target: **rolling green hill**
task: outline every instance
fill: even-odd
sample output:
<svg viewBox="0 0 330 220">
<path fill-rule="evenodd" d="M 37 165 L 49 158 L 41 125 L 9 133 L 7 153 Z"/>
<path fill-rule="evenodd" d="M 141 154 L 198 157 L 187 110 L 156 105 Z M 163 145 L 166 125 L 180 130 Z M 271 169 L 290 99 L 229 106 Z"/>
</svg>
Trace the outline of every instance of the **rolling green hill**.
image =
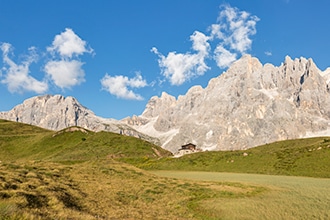
<svg viewBox="0 0 330 220">
<path fill-rule="evenodd" d="M 131 137 L 108 132 L 93 132 L 77 127 L 68 128 L 57 132 L 45 130 L 37 127 L 24 124 L 0 120 L 0 147 L 1 151 L 0 160 L 12 160 L 16 161 L 23 160 L 46 160 L 53 161 L 74 162 L 85 161 L 93 159 L 120 158 L 158 158 L 171 155 L 171 153 L 159 147 L 148 142 Z"/>
<path fill-rule="evenodd" d="M 227 151 L 205 152 L 196 153 L 177 158 L 173 158 L 170 152 L 148 142 L 133 137 L 125 136 L 108 132 L 93 132 L 77 127 L 72 127 L 56 132 L 43 129 L 37 127 L 24 124 L 0 120 L 0 160 L 13 161 L 39 160 L 57 162 L 64 164 L 77 163 L 93 160 L 98 160 L 111 159 L 133 165 L 148 170 L 183 170 L 249 173 L 319 177 L 330 177 L 330 172 L 327 167 L 330 167 L 330 137 L 322 137 L 282 141 L 268 144 L 243 151 Z"/>
<path fill-rule="evenodd" d="M 155 160 L 149 159 L 141 163 L 136 164 L 139 168 L 154 170 L 175 170 L 198 171 L 209 171 L 224 172 L 247 173 L 266 174 L 277 175 L 302 176 L 330 178 L 330 137 L 318 137 L 316 138 L 309 138 L 305 139 L 289 140 L 272 143 L 242 151 L 231 151 L 203 152 L 186 155 L 179 158 L 163 158 L 159 160 Z"/>
<path fill-rule="evenodd" d="M 199 204 L 200 201 L 212 198 L 237 198 L 259 194 L 267 189 L 261 187 L 219 182 L 189 181 L 159 177 L 137 168 L 122 161 L 140 162 L 147 160 L 157 160 L 164 157 L 168 157 L 172 154 L 159 147 L 145 141 L 136 138 L 105 132 L 96 133 L 77 127 L 72 127 L 56 132 L 47 130 L 24 124 L 0 120 L 0 219 L 123 219 L 212 219 L 209 211 L 205 211 Z"/>
</svg>

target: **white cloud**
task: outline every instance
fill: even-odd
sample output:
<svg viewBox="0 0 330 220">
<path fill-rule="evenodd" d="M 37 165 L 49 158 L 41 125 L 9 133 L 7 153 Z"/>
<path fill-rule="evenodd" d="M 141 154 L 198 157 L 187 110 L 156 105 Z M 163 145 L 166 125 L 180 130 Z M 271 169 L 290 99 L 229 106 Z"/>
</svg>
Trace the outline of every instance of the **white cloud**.
<svg viewBox="0 0 330 220">
<path fill-rule="evenodd" d="M 9 58 L 9 54 L 11 50 L 12 46 L 8 43 L 3 43 L 0 48 L 1 48 L 3 55 L 3 62 L 8 67 L 3 67 L 2 72 L 5 78 L 0 82 L 7 85 L 9 91 L 13 93 L 15 92 L 22 93 L 26 91 L 30 91 L 38 93 L 43 93 L 48 90 L 48 86 L 47 82 L 43 81 L 39 81 L 28 74 L 30 73 L 29 68 L 32 63 L 37 61 L 38 57 L 35 51 L 34 47 L 29 48 L 29 55 L 25 56 L 25 60 L 19 65 L 15 63 L 12 59 Z"/>
<path fill-rule="evenodd" d="M 4 57 L 8 55 L 12 47 L 11 44 L 7 43 L 2 43 L 0 49 L 1 47 L 1 51 L 2 49 L 3 55 Z"/>
<path fill-rule="evenodd" d="M 218 66 L 218 67 L 222 68 L 226 68 L 227 67 L 236 60 L 236 53 L 233 53 L 224 48 L 222 45 L 218 45 L 215 50 L 214 53 L 214 58 Z"/>
<path fill-rule="evenodd" d="M 130 89 L 137 88 L 142 88 L 146 86 L 147 86 L 147 82 L 142 77 L 140 73 L 137 73 L 135 77 L 134 78 L 130 78 L 121 75 L 111 76 L 107 74 L 101 79 L 102 90 L 103 89 L 109 92 L 110 94 L 114 95 L 119 98 L 135 100 L 143 100 L 143 97 L 140 95 L 135 93 Z"/>
<path fill-rule="evenodd" d="M 51 46 L 47 48 L 47 51 L 52 52 L 56 52 L 60 54 L 63 58 L 72 58 L 73 55 L 81 55 L 85 53 L 92 53 L 94 49 L 90 48 L 86 48 L 86 41 L 82 40 L 79 36 L 74 33 L 72 29 L 66 27 L 65 31 L 58 35 L 56 35 L 53 41 Z"/>
<path fill-rule="evenodd" d="M 211 34 L 210 39 L 213 40 L 215 39 L 213 38 L 223 39 L 225 38 L 223 33 L 222 33 L 220 24 L 212 24 L 209 28 L 209 29 L 211 32 Z"/>
<path fill-rule="evenodd" d="M 211 57 L 215 60 L 219 68 L 227 68 L 236 60 L 238 56 L 246 53 L 251 47 L 252 43 L 251 36 L 256 35 L 256 24 L 259 18 L 245 11 L 241 11 L 237 8 L 234 8 L 227 4 L 219 6 L 221 10 L 217 19 L 217 23 L 213 24 L 208 28 L 209 36 L 201 32 L 196 31 L 189 37 L 192 42 L 192 49 L 197 52 L 193 53 L 188 52 L 184 53 L 170 52 L 165 56 L 154 47 L 150 50 L 159 57 L 158 62 L 162 75 L 173 85 L 180 85 L 194 77 L 203 75 L 210 67 L 206 65 L 206 60 Z M 211 47 L 211 43 L 216 45 L 213 56 L 210 56 Z"/>
<path fill-rule="evenodd" d="M 65 31 L 60 34 L 55 36 L 51 46 L 47 47 L 47 51 L 51 53 L 52 57 L 45 65 L 43 69 L 47 76 L 46 79 L 53 81 L 55 85 L 63 89 L 72 87 L 80 84 L 86 80 L 84 78 L 85 74 L 82 68 L 84 63 L 79 60 L 79 56 L 85 53 L 93 53 L 93 49 L 87 46 L 87 43 L 74 33 L 72 29 L 66 28 Z M 0 49 L 2 50 L 4 67 L 2 67 L 0 71 L 1 83 L 7 85 L 10 92 L 17 92 L 22 93 L 26 91 L 32 91 L 38 93 L 45 93 L 48 89 L 48 80 L 39 81 L 30 75 L 30 65 L 37 62 L 39 58 L 36 47 L 29 47 L 29 54 L 21 56 L 20 57 L 23 61 L 19 64 L 17 64 L 9 57 L 12 47 L 9 43 L 0 43 Z"/>
<path fill-rule="evenodd" d="M 49 61 L 45 66 L 44 70 L 47 74 L 53 81 L 55 85 L 63 89 L 66 88 L 70 88 L 73 86 L 78 85 L 85 81 L 84 76 L 85 74 L 83 69 L 82 68 L 83 63 L 79 61 L 75 60 L 67 61 L 69 60 L 62 60 L 58 61 Z"/>
<path fill-rule="evenodd" d="M 58 35 L 56 35 L 51 46 L 46 49 L 53 54 L 53 59 L 47 62 L 44 68 L 44 70 L 46 73 L 54 83 L 57 86 L 63 89 L 72 87 L 86 81 L 84 80 L 85 73 L 81 66 L 85 63 L 78 60 L 78 56 L 82 55 L 85 53 L 93 53 L 93 49 L 86 46 L 87 43 L 74 33 L 72 29 L 66 27 L 65 31 Z M 59 59 L 55 59 L 55 54 L 59 54 Z"/>
<path fill-rule="evenodd" d="M 210 48 L 210 46 L 208 42 L 209 38 L 204 34 L 198 31 L 196 31 L 190 36 L 190 40 L 194 43 L 193 44 L 192 48 L 200 54 L 206 56 L 208 55 Z"/>
<path fill-rule="evenodd" d="M 267 56 L 272 56 L 272 52 L 268 51 L 266 51 L 265 54 Z"/>
<path fill-rule="evenodd" d="M 217 24 L 210 25 L 211 34 L 210 38 L 213 40 L 217 39 L 221 41 L 217 46 L 215 50 L 215 58 L 219 67 L 222 68 L 228 67 L 234 60 L 235 62 L 237 56 L 245 54 L 251 47 L 252 43 L 251 36 L 256 34 L 256 24 L 259 20 L 259 18 L 245 11 L 240 11 L 239 9 L 226 4 L 219 7 L 222 9 L 219 14 L 217 21 Z M 219 59 L 225 59 L 224 61 L 220 61 Z M 225 54 L 221 55 L 222 51 Z M 226 56 L 229 55 L 229 57 Z"/>
<path fill-rule="evenodd" d="M 210 68 L 205 64 L 205 59 L 208 55 L 210 50 L 210 46 L 208 42 L 209 38 L 204 34 L 200 32 L 196 31 L 190 37 L 190 39 L 193 43 L 192 47 L 197 53 L 192 54 L 188 53 L 182 54 L 184 53 L 169 52 L 166 57 L 163 55 L 154 47 L 150 50 L 159 56 L 158 62 L 164 76 L 169 80 L 172 85 L 180 85 L 193 77 L 202 75 Z"/>
</svg>

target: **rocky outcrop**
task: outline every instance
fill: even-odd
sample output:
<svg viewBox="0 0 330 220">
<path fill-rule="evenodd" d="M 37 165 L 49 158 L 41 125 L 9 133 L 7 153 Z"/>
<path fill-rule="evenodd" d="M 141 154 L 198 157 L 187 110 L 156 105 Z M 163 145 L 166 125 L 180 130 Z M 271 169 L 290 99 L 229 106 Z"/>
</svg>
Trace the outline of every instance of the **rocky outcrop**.
<svg viewBox="0 0 330 220">
<path fill-rule="evenodd" d="M 80 104 L 75 98 L 71 97 L 64 97 L 60 95 L 47 95 L 35 97 L 25 100 L 22 104 L 15 107 L 8 112 L 1 112 L 0 115 L 1 118 L 14 121 L 26 123 L 34 125 L 52 130 L 60 130 L 67 127 L 74 126 L 80 126 L 86 128 L 91 128 L 92 118 L 96 119 L 92 111 L 89 110 Z M 90 130 L 101 130 L 102 128 L 98 127 L 94 127 Z"/>
<path fill-rule="evenodd" d="M 105 119 L 97 116 L 90 110 L 83 106 L 73 97 L 66 97 L 59 95 L 45 95 L 35 97 L 25 100 L 22 104 L 18 105 L 8 112 L 0 112 L 0 118 L 29 124 L 52 130 L 61 130 L 68 127 L 77 126 L 93 131 L 108 131 L 136 137 L 144 139 L 154 143 L 159 143 L 157 139 L 141 133 L 124 123 L 113 119 Z"/>
<path fill-rule="evenodd" d="M 165 93 L 160 97 L 152 97 L 141 115 L 125 121 L 139 131 L 148 133 L 160 139 L 164 148 L 174 152 L 183 144 L 191 142 L 204 150 L 233 150 L 250 148 L 258 145 L 280 140 L 321 135 L 330 135 L 330 91 L 329 87 L 330 75 L 330 68 L 323 72 L 319 70 L 311 59 L 302 58 L 293 60 L 287 56 L 283 64 L 278 67 L 268 64 L 262 65 L 257 58 L 245 55 L 231 66 L 226 72 L 211 80 L 206 88 L 198 86 L 193 87 L 183 96 L 179 96 L 178 99 Z"/>
</svg>

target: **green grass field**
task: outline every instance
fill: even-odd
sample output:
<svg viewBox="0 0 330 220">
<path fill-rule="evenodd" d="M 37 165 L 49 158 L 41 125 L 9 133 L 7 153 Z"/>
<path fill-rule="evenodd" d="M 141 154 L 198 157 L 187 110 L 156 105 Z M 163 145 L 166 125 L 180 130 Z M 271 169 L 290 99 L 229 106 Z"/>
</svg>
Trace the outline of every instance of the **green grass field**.
<svg viewBox="0 0 330 220">
<path fill-rule="evenodd" d="M 47 130 L 24 124 L 0 120 L 0 219 L 329 219 L 328 205 L 330 201 L 329 194 L 329 178 L 293 177 L 300 176 L 329 177 L 330 138 L 324 137 L 280 142 L 258 147 L 245 151 L 196 153 L 179 158 L 172 158 L 169 152 L 155 145 L 136 138 L 105 132 L 96 133 L 75 127 L 56 132 Z M 271 174 L 273 175 L 256 175 L 256 173 Z"/>
<path fill-rule="evenodd" d="M 175 170 L 198 171 L 230 172 L 239 173 L 251 173 L 277 175 L 302 176 L 330 178 L 330 137 L 320 137 L 314 138 L 282 141 L 253 148 L 243 151 L 204 152 L 186 155 L 179 158 L 174 158 L 168 157 L 155 160 L 151 159 L 138 163 L 134 163 L 138 167 L 149 170 Z"/>
<path fill-rule="evenodd" d="M 172 178 L 199 181 L 238 182 L 244 184 L 266 187 L 268 191 L 253 197 L 247 197 L 232 199 L 226 199 L 220 198 L 205 200 L 200 202 L 200 206 L 204 207 L 207 211 L 211 212 L 215 219 L 307 219 L 330 219 L 330 213 L 329 204 L 330 200 L 330 179 L 303 177 L 281 176 L 253 174 L 244 174 L 209 172 L 183 171 L 153 171 L 152 173 L 165 177 Z"/>
</svg>

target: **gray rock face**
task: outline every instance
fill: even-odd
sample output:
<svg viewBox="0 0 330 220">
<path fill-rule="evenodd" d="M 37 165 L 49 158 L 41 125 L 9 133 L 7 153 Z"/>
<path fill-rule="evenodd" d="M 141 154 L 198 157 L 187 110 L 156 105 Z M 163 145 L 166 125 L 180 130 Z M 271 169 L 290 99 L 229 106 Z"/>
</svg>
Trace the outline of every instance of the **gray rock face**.
<svg viewBox="0 0 330 220">
<path fill-rule="evenodd" d="M 287 56 L 284 63 L 278 67 L 268 64 L 262 65 L 257 58 L 246 55 L 231 66 L 228 71 L 211 80 L 205 89 L 199 86 L 192 87 L 184 96 L 179 96 L 177 100 L 164 92 L 161 97 L 152 97 L 142 115 L 125 121 L 138 130 L 159 138 L 163 147 L 175 153 L 181 145 L 191 142 L 203 150 L 228 150 L 245 149 L 275 141 L 303 137 L 330 135 L 330 68 L 323 72 L 318 69 L 311 59 L 302 58 L 293 60 Z"/>
<path fill-rule="evenodd" d="M 158 143 L 157 139 L 150 137 L 135 130 L 123 122 L 112 119 L 105 119 L 97 116 L 90 110 L 83 106 L 73 97 L 64 97 L 60 95 L 47 95 L 43 96 L 39 96 L 28 99 L 8 112 L 0 112 L 0 118 L 3 119 L 25 123 L 33 125 L 52 130 L 60 130 L 68 127 L 75 126 L 83 127 L 83 128 L 94 131 L 109 131 L 137 137 L 156 143 Z"/>
<path fill-rule="evenodd" d="M 86 128 L 90 127 L 90 119 L 96 117 L 91 111 L 79 104 L 75 98 L 71 97 L 66 98 L 60 95 L 50 96 L 52 95 L 41 96 L 35 97 L 25 100 L 22 104 L 15 107 L 9 112 L 0 112 L 1 118 L 30 124 L 35 125 L 52 130 L 59 130 L 67 127 L 74 126 L 80 126 Z M 93 128 L 93 130 L 97 130 L 99 128 Z"/>
</svg>

